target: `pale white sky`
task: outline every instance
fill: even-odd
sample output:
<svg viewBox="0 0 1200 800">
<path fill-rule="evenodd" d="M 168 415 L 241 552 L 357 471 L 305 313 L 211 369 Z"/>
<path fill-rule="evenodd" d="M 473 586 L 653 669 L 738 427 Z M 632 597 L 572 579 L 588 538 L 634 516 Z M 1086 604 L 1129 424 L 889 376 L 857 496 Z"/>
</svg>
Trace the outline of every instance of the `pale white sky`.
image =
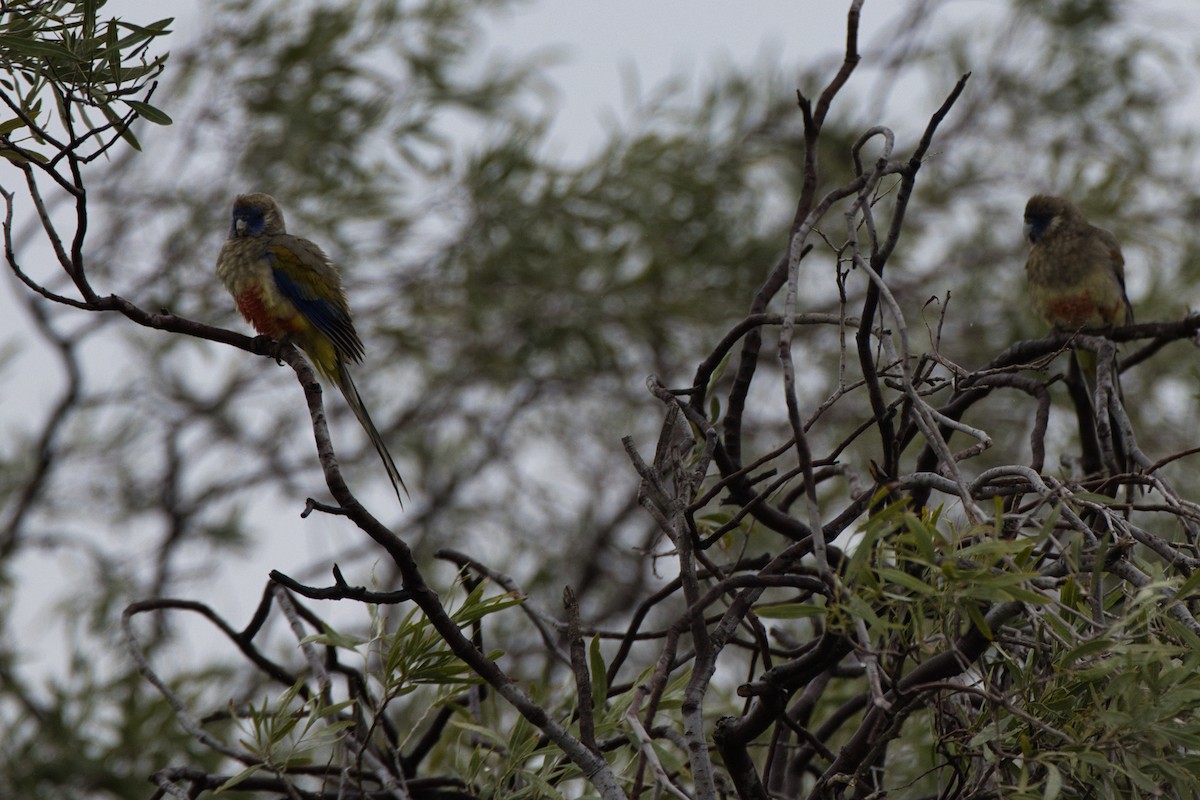
<svg viewBox="0 0 1200 800">
<path fill-rule="evenodd" d="M 747 3 L 732 3 L 722 0 L 616 0 L 612 2 L 541 0 L 497 20 L 492 27 L 491 38 L 501 52 L 521 54 L 552 47 L 564 57 L 549 73 L 559 88 L 559 120 L 552 133 L 567 155 L 578 155 L 601 143 L 606 120 L 621 118 L 634 100 L 628 89 L 638 87 L 643 95 L 670 77 L 686 76 L 694 87 L 730 64 L 749 67 L 769 62 L 784 64 L 809 63 L 810 56 L 839 54 L 844 49 L 847 0 L 757 0 Z M 862 43 L 870 42 L 900 4 L 888 1 L 867 3 L 860 27 Z"/>
</svg>

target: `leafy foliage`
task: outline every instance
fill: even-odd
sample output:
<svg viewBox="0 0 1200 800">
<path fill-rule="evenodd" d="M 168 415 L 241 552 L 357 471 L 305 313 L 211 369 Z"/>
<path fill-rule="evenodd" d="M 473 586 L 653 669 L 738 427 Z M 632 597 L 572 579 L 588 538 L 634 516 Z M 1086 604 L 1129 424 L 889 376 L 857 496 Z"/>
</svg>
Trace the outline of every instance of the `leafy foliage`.
<svg viewBox="0 0 1200 800">
<path fill-rule="evenodd" d="M 52 113 L 42 101 L 52 99 L 57 124 L 70 140 L 70 146 L 84 164 L 106 150 L 114 140 L 105 134 L 115 133 L 136 149 L 141 147 L 129 128 L 134 119 L 141 118 L 158 125 L 171 125 L 171 116 L 148 102 L 166 62 L 166 55 L 153 55 L 157 39 L 169 34 L 170 18 L 142 26 L 117 18 L 102 19 L 99 14 L 102 3 L 92 0 L 29 0 L 7 3 L 0 21 L 0 63 L 7 78 L 0 79 L 6 105 L 16 116 L 0 125 L 5 137 L 21 129 L 36 143 L 45 142 L 51 134 L 49 123 Z M 45 153 L 9 145 L 0 149 L 0 156 L 13 160 L 47 157 Z M 99 112 L 104 121 L 90 119 L 88 112 Z"/>
</svg>

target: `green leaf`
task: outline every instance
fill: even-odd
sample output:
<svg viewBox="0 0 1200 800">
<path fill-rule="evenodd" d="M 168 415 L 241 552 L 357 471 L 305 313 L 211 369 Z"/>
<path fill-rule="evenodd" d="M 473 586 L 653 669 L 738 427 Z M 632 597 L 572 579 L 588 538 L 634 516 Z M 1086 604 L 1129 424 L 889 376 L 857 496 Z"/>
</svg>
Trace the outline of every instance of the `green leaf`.
<svg viewBox="0 0 1200 800">
<path fill-rule="evenodd" d="M 989 641 L 994 641 L 994 636 L 984 617 L 977 604 L 970 602 L 963 603 L 968 616 L 974 624 Z"/>
<path fill-rule="evenodd" d="M 1081 591 L 1078 583 L 1074 577 L 1069 576 L 1064 582 L 1060 588 L 1060 601 L 1065 608 L 1078 609 L 1085 602 L 1085 598 Z"/>
<path fill-rule="evenodd" d="M 1076 661 L 1081 660 L 1096 653 L 1108 651 L 1113 645 L 1112 640 L 1105 638 L 1098 638 L 1077 646 L 1069 651 L 1060 658 L 1060 663 L 1061 667 L 1069 667 Z"/>
<path fill-rule="evenodd" d="M 590 642 L 588 655 L 593 708 L 598 710 L 604 708 L 607 695 L 607 668 L 600 647 L 600 635 L 594 634 Z"/>
<path fill-rule="evenodd" d="M 90 39 L 94 36 L 96 27 L 96 17 L 99 4 L 99 0 L 83 0 L 82 5 L 82 36 L 86 39 Z"/>
<path fill-rule="evenodd" d="M 317 643 L 357 653 L 359 647 L 369 641 L 360 637 L 350 634 L 344 634 L 327 626 L 322 633 L 308 635 L 301 640 L 301 644 Z"/>
<path fill-rule="evenodd" d="M 1089 502 L 1104 505 L 1115 505 L 1124 502 L 1116 498 L 1101 494 L 1090 492 L 1080 491 L 1072 494 L 1072 498 L 1082 502 Z"/>
<path fill-rule="evenodd" d="M 925 521 L 913 515 L 907 515 L 905 521 L 906 527 L 917 550 L 926 563 L 931 564 L 936 561 L 936 550 L 934 540 L 934 535 L 931 531 L 932 526 L 928 525 Z"/>
<path fill-rule="evenodd" d="M 1035 590 L 1026 588 L 1020 585 L 1009 585 L 1001 589 L 1001 592 L 1006 598 L 1031 605 L 1049 605 L 1052 601 L 1049 597 Z"/>
<path fill-rule="evenodd" d="M 128 144 L 136 150 L 140 152 L 142 149 L 140 144 L 131 131 L 128 124 L 120 117 L 107 105 L 101 105 L 100 110 L 103 114 L 119 133 L 121 137 Z"/>
<path fill-rule="evenodd" d="M 761 618 L 768 619 L 795 619 L 815 617 L 823 615 L 827 610 L 822 606 L 813 604 L 795 603 L 791 604 L 769 605 L 755 608 L 755 614 Z"/>
<path fill-rule="evenodd" d="M 174 122 L 170 116 L 156 107 L 147 103 L 139 101 L 125 101 L 128 106 L 136 112 L 143 119 L 151 123 L 165 126 L 170 125 Z"/>
<path fill-rule="evenodd" d="M 706 390 L 715 400 L 717 396 L 713 389 L 724 374 L 730 359 L 735 349 L 729 349 L 719 362 L 716 368 L 712 372 Z"/>
<path fill-rule="evenodd" d="M 18 118 L 14 118 L 1 123 L 0 124 L 0 136 L 6 135 L 26 125 L 26 122 Z"/>
<path fill-rule="evenodd" d="M 461 626 L 477 621 L 484 617 L 524 603 L 524 597 L 514 592 L 510 592 L 487 599 L 478 599 L 474 591 L 463 607 L 453 614 L 454 621 Z"/>
<path fill-rule="evenodd" d="M 1038 533 L 1037 540 L 1043 541 L 1052 534 L 1062 513 L 1062 507 L 1057 505 L 1051 509 Z"/>
<path fill-rule="evenodd" d="M 105 76 L 108 80 L 118 83 L 131 83 L 138 82 L 147 77 L 156 75 L 161 72 L 161 63 L 157 60 L 153 63 L 128 66 L 122 66 L 110 76 Z"/>
<path fill-rule="evenodd" d="M 354 706 L 356 701 L 352 700 L 346 700 L 328 705 L 315 708 L 311 718 L 314 722 L 323 717 L 335 715 L 347 708 Z M 343 723 L 333 723 L 340 726 Z"/>
<path fill-rule="evenodd" d="M 864 620 L 870 629 L 879 632 L 885 631 L 888 627 L 876 612 L 872 606 L 857 595 L 850 595 L 845 602 L 845 606 L 850 609 L 851 614 Z"/>
<path fill-rule="evenodd" d="M 43 155 L 36 152 L 25 150 L 18 150 L 14 148 L 0 148 L 0 157 L 5 158 L 16 163 L 26 163 L 29 161 L 36 161 L 40 163 L 47 163 L 48 159 Z"/>
<path fill-rule="evenodd" d="M 888 567 L 879 567 L 878 573 L 881 578 L 908 589 L 920 595 L 928 595 L 935 594 L 938 590 L 928 583 L 901 570 Z"/>
<path fill-rule="evenodd" d="M 1200 587 L 1200 571 L 1193 571 L 1192 573 L 1177 590 L 1174 599 L 1182 601 L 1189 599 L 1192 594 Z"/>
<path fill-rule="evenodd" d="M 105 39 L 105 52 L 107 59 L 108 69 L 115 74 L 119 71 L 121 64 L 121 55 L 119 41 L 119 30 L 115 20 L 109 20 L 106 28 Z"/>
<path fill-rule="evenodd" d="M 41 59 L 64 59 L 77 62 L 82 61 L 77 55 L 67 48 L 61 45 L 39 39 L 31 39 L 9 35 L 0 35 L 0 52 L 6 50 L 31 56 Z"/>
<path fill-rule="evenodd" d="M 214 793 L 219 794 L 233 788 L 263 769 L 263 765 L 252 765 L 231 777 L 217 788 Z"/>
<path fill-rule="evenodd" d="M 117 24 L 131 32 L 119 41 L 121 49 L 127 49 L 159 36 L 169 33 L 168 26 L 173 22 L 175 18 L 166 18 L 145 26 L 139 26 L 123 20 L 117 20 Z"/>
<path fill-rule="evenodd" d="M 1043 794 L 1043 800 L 1056 800 L 1062 791 L 1063 782 L 1061 773 L 1056 766 L 1050 763 L 1044 763 L 1047 773 Z"/>
</svg>

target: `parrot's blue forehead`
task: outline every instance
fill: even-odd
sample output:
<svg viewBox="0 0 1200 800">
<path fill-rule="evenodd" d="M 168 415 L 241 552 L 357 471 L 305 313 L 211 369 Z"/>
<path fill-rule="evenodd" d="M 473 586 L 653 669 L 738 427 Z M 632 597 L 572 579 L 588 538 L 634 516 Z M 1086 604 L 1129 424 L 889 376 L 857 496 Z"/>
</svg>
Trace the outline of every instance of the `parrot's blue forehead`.
<svg viewBox="0 0 1200 800">
<path fill-rule="evenodd" d="M 266 221 L 265 212 L 263 208 L 247 204 L 245 205 L 235 205 L 232 216 L 231 229 L 231 236 L 257 236 L 262 234 Z"/>
</svg>

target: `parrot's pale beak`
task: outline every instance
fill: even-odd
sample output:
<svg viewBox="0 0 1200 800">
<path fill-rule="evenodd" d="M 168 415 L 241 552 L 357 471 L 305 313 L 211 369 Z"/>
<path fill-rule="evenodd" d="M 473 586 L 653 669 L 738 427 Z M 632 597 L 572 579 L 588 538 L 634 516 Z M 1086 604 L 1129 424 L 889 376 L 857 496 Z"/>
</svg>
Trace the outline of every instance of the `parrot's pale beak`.
<svg viewBox="0 0 1200 800">
<path fill-rule="evenodd" d="M 241 236 L 245 235 L 247 227 L 247 223 L 245 219 L 239 218 L 234 221 L 234 230 L 237 236 Z"/>
</svg>

